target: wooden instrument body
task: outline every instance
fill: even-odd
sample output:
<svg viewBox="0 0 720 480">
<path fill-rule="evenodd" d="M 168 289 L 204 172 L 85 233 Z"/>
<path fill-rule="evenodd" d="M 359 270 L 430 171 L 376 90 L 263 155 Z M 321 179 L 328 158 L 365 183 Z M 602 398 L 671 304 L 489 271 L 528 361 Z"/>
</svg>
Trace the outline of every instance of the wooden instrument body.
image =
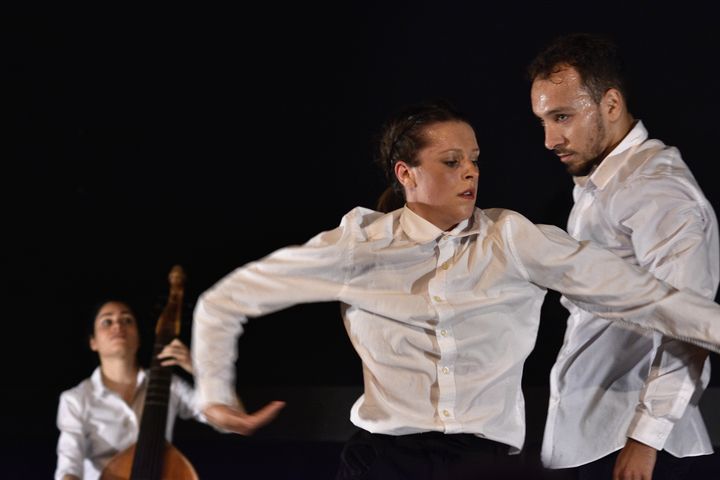
<svg viewBox="0 0 720 480">
<path fill-rule="evenodd" d="M 197 474 L 193 466 L 181 452 L 171 444 L 166 442 L 164 447 L 163 456 L 163 469 L 159 480 L 199 480 Z M 102 473 L 100 480 L 126 480 L 130 479 L 135 454 L 136 444 L 135 444 L 116 455 L 108 464 Z"/>
</svg>

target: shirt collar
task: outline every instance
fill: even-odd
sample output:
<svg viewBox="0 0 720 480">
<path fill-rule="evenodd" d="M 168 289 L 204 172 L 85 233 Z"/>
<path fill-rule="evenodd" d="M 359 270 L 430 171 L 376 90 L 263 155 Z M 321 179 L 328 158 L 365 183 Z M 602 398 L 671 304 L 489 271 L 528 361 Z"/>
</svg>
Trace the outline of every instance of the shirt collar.
<svg viewBox="0 0 720 480">
<path fill-rule="evenodd" d="M 421 244 L 433 241 L 444 235 L 454 237 L 463 237 L 469 235 L 478 233 L 478 222 L 475 214 L 471 217 L 462 221 L 451 230 L 446 232 L 442 230 L 433 224 L 417 214 L 405 205 L 402 210 L 399 221 L 404 232 L 414 241 Z"/>
<path fill-rule="evenodd" d="M 93 389 L 97 395 L 106 394 L 109 390 L 102 381 L 102 373 L 99 365 L 93 372 L 90 378 Z M 136 382 L 136 390 L 142 386 L 144 381 L 145 381 L 146 375 L 143 368 L 139 368 L 138 370 Z"/>
<path fill-rule="evenodd" d="M 599 189 L 603 189 L 622 167 L 629 157 L 628 153 L 636 146 L 648 139 L 648 133 L 641 120 L 637 121 L 635 125 L 622 140 L 599 165 L 595 168 L 591 174 L 581 177 L 573 177 L 574 183 L 580 187 L 585 188 L 589 183 Z"/>
</svg>

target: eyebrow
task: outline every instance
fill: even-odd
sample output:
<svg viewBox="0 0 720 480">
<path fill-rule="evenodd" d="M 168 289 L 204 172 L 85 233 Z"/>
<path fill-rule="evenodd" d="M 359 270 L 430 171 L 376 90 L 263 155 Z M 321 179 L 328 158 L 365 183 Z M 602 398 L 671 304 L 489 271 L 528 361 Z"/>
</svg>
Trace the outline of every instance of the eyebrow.
<svg viewBox="0 0 720 480">
<path fill-rule="evenodd" d="M 99 314 L 97 318 L 103 318 L 114 315 L 114 313 L 108 312 L 104 313 Z M 120 311 L 119 314 L 123 315 L 123 314 L 131 316 L 133 316 L 130 311 L 126 310 L 122 310 L 124 311 Z"/>
<path fill-rule="evenodd" d="M 455 152 L 463 152 L 463 149 L 459 148 L 450 148 L 443 150 L 438 152 L 438 153 Z M 480 150 L 479 148 L 474 148 L 470 151 L 477 152 L 481 151 Z"/>
<path fill-rule="evenodd" d="M 543 116 L 551 115 L 562 114 L 568 113 L 572 109 L 568 107 L 559 107 L 546 112 L 540 115 L 536 115 L 539 119 Z"/>
</svg>

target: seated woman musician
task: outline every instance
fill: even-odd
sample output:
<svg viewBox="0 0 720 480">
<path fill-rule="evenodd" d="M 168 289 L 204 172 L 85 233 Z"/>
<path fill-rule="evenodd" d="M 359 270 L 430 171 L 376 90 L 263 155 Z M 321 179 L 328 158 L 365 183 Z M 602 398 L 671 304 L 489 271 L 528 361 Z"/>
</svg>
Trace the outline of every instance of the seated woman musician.
<svg viewBox="0 0 720 480">
<path fill-rule="evenodd" d="M 111 300 L 101 303 L 92 316 L 89 340 L 89 347 L 98 354 L 100 364 L 89 377 L 61 394 L 57 416 L 57 425 L 60 432 L 57 448 L 56 480 L 83 479 L 97 479 L 109 461 L 119 452 L 134 444 L 137 440 L 147 387 L 147 372 L 138 364 L 137 355 L 140 343 L 137 319 L 132 308 L 125 301 Z M 173 374 L 171 383 L 165 437 L 171 441 L 175 417 L 179 416 L 184 419 L 192 418 L 205 423 L 204 417 L 196 407 L 194 390 L 186 381 Z M 188 348 L 179 339 L 175 339 L 161 351 L 158 357 L 163 366 L 177 365 L 192 374 L 193 370 Z"/>
</svg>

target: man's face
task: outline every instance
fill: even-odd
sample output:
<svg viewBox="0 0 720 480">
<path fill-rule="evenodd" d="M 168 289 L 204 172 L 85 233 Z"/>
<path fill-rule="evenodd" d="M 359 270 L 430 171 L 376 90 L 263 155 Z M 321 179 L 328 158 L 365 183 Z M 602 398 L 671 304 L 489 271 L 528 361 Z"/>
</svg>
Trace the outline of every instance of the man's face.
<svg viewBox="0 0 720 480">
<path fill-rule="evenodd" d="M 590 94 L 582 85 L 579 73 L 572 67 L 567 66 L 555 72 L 545 79 L 534 79 L 531 89 L 531 100 L 533 112 L 541 121 L 545 134 L 545 146 L 556 153 L 571 175 L 576 176 L 588 175 L 596 165 L 600 163 L 607 154 L 609 145 L 607 121 L 600 107 L 592 98 Z"/>
</svg>

